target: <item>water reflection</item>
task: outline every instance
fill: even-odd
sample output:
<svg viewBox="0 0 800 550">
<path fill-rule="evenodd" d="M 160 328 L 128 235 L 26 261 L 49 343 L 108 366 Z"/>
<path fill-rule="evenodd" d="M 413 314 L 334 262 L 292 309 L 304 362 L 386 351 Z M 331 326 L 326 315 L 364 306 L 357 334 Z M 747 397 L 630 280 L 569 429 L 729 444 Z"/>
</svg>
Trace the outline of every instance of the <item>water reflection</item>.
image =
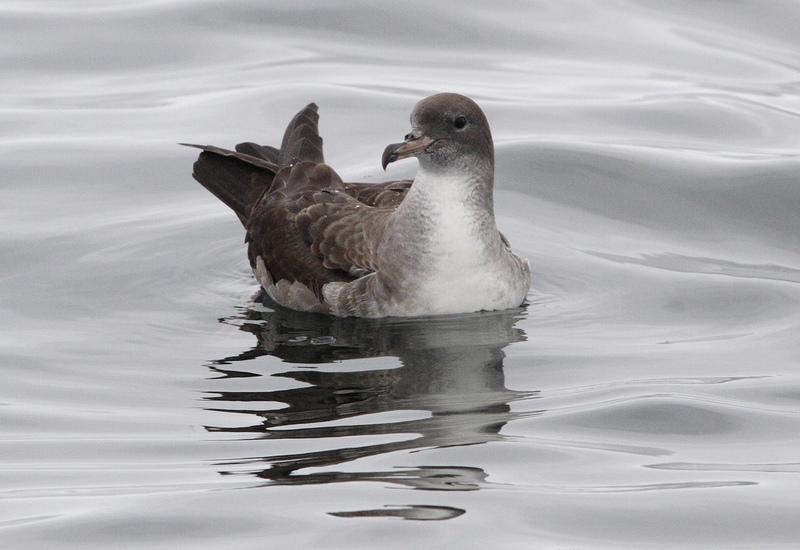
<svg viewBox="0 0 800 550">
<path fill-rule="evenodd" d="M 466 512 L 462 509 L 446 506 L 414 505 L 410 506 L 387 506 L 381 509 L 357 511 L 345 512 L 334 512 L 329 515 L 340 517 L 356 518 L 361 517 L 380 517 L 397 518 L 419 520 L 438 520 L 451 519 L 461 515 Z"/>
<path fill-rule="evenodd" d="M 457 466 L 425 466 L 394 468 L 384 471 L 337 471 L 325 468 L 362 458 L 397 451 L 480 444 L 501 439 L 500 428 L 521 414 L 512 411 L 509 403 L 538 394 L 507 389 L 503 371 L 504 347 L 525 340 L 525 333 L 514 325 L 523 317 L 523 309 L 432 318 L 383 320 L 348 319 L 253 307 L 234 322 L 257 337 L 258 345 L 242 354 L 215 362 L 211 367 L 218 374 L 219 390 L 206 398 L 210 410 L 252 415 L 255 421 L 249 425 L 234 427 L 207 427 L 208 431 L 242 433 L 269 440 L 330 440 L 323 450 L 229 460 L 225 465 L 254 466 L 248 471 L 271 485 L 317 484 L 352 481 L 379 481 L 418 489 L 467 491 L 479 489 L 488 474 L 481 468 Z M 242 368 L 242 363 L 264 355 L 271 355 L 286 360 L 287 370 L 272 375 L 304 383 L 298 387 L 261 391 L 228 391 L 225 382 L 245 376 L 259 376 Z M 348 360 L 397 356 L 400 366 L 386 368 L 386 361 L 377 361 L 374 369 Z M 353 446 L 353 436 L 381 436 L 378 443 Z M 334 371 L 308 365 L 342 362 Z M 386 510 L 357 512 L 363 514 L 386 515 Z"/>
</svg>

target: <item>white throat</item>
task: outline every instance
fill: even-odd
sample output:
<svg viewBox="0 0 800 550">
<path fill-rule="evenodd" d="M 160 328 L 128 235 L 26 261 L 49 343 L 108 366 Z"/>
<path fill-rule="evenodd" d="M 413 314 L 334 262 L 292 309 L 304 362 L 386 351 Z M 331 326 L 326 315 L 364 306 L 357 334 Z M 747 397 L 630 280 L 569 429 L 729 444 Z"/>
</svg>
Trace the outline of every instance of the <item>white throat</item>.
<svg viewBox="0 0 800 550">
<path fill-rule="evenodd" d="M 408 194 L 401 206 L 427 212 L 426 229 L 431 236 L 430 245 L 443 260 L 446 255 L 450 261 L 466 261 L 475 256 L 486 237 L 487 230 L 495 229 L 493 213 L 484 206 L 487 200 L 491 201 L 491 197 L 483 196 L 485 187 L 479 182 L 474 174 L 466 174 L 460 171 L 444 172 L 430 172 L 420 169 Z"/>
</svg>

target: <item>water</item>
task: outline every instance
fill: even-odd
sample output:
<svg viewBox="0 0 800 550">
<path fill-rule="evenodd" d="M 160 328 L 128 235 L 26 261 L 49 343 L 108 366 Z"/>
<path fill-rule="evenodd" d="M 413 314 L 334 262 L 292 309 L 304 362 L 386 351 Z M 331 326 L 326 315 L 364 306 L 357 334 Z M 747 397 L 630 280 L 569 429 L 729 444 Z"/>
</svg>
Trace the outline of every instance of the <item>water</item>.
<svg viewBox="0 0 800 550">
<path fill-rule="evenodd" d="M 788 1 L 602 1 L 347 3 L 135 1 L 119 2 L 27 0 L 0 2 L 2 104 L 0 112 L 0 433 L 0 545 L 4 548 L 791 548 L 800 540 L 800 374 L 800 170 L 800 34 L 800 4 Z M 327 159 L 347 180 L 380 181 L 380 152 L 406 134 L 409 110 L 418 99 L 441 90 L 465 93 L 481 104 L 491 122 L 498 150 L 497 215 L 502 230 L 536 272 L 528 306 L 519 310 L 427 320 L 370 322 L 277 314 L 251 303 L 257 286 L 248 270 L 239 222 L 226 208 L 189 177 L 196 152 L 176 146 L 182 140 L 228 146 L 246 139 L 276 144 L 290 116 L 310 100 L 319 103 Z M 409 177 L 415 162 L 390 166 L 388 177 Z"/>
</svg>

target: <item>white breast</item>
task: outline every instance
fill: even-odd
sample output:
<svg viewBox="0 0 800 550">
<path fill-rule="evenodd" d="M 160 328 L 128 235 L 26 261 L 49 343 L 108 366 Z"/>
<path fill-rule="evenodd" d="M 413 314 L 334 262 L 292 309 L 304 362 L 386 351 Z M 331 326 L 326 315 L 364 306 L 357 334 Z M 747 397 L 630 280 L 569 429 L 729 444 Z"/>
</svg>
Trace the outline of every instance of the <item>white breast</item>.
<svg viewBox="0 0 800 550">
<path fill-rule="evenodd" d="M 521 284 L 518 263 L 507 251 L 501 241 L 494 223 L 493 213 L 468 194 L 476 191 L 475 186 L 456 176 L 427 174 L 421 170 L 397 214 L 403 215 L 402 208 L 412 209 L 416 212 L 425 211 L 423 222 L 415 218 L 413 223 L 424 223 L 418 230 L 427 234 L 418 241 L 425 244 L 420 253 L 420 262 L 425 268 L 417 271 L 417 278 L 411 291 L 415 299 L 408 301 L 407 308 L 420 308 L 425 311 L 413 313 L 407 311 L 402 314 L 445 314 L 516 307 L 521 303 L 527 291 L 527 283 Z M 520 286 L 526 286 L 522 292 Z"/>
</svg>

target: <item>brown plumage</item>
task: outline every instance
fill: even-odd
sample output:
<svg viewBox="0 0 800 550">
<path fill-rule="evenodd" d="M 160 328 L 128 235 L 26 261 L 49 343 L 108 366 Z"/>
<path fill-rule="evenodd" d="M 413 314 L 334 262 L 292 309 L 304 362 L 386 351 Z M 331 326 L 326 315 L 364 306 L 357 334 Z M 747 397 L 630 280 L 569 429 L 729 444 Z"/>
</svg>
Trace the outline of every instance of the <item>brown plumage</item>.
<svg viewBox="0 0 800 550">
<path fill-rule="evenodd" d="M 194 165 L 194 178 L 232 209 L 245 227 L 250 264 L 255 271 L 260 256 L 274 281 L 300 282 L 311 290 L 319 301 L 323 302 L 322 287 L 329 282 L 349 282 L 376 269 L 365 235 L 373 227 L 381 226 L 390 213 L 401 203 L 412 182 L 407 180 L 372 184 L 344 183 L 336 172 L 324 162 L 321 137 L 318 132 L 317 106 L 312 102 L 297 114 L 286 129 L 280 150 L 252 143 L 241 143 L 232 151 L 205 145 L 183 144 L 204 150 Z M 328 311 L 323 304 L 316 311 Z"/>
</svg>

